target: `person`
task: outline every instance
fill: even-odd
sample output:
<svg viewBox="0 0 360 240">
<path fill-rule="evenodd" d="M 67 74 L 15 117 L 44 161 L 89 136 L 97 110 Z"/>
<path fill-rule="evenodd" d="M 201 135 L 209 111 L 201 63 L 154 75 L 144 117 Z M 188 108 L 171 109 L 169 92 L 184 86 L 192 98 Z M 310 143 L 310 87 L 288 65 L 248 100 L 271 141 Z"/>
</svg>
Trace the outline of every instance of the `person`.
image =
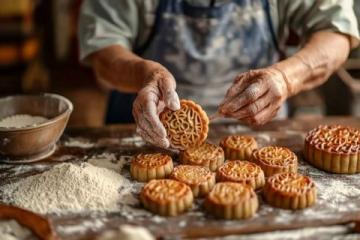
<svg viewBox="0 0 360 240">
<path fill-rule="evenodd" d="M 131 122 L 133 117 L 137 125 L 137 132 L 147 141 L 164 148 L 170 147 L 164 128 L 159 119 L 159 113 L 166 107 L 176 111 L 180 108 L 179 99 L 191 99 L 198 103 L 210 114 L 218 113 L 225 117 L 237 119 L 248 124 L 258 125 L 266 123 L 281 112 L 286 99 L 300 92 L 314 88 L 325 82 L 332 73 L 346 60 L 350 50 L 359 44 L 359 34 L 351 0 L 176 0 L 85 0 L 81 9 L 79 29 L 80 53 L 81 61 L 92 66 L 100 83 L 113 90 L 109 100 L 107 122 Z M 300 39 L 299 50 L 294 54 L 286 58 L 284 53 L 289 32 L 294 32 Z"/>
</svg>

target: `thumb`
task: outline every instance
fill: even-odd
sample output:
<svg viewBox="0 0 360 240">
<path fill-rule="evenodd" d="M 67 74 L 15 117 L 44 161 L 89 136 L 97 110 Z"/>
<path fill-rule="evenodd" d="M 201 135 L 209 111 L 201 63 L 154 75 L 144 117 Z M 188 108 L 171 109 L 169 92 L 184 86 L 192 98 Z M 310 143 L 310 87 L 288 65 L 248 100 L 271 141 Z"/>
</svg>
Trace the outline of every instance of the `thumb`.
<svg viewBox="0 0 360 240">
<path fill-rule="evenodd" d="M 174 111 L 179 110 L 180 108 L 180 101 L 178 95 L 175 90 L 169 90 L 165 93 L 164 97 L 164 101 L 166 106 L 170 109 Z"/>
<path fill-rule="evenodd" d="M 167 107 L 172 110 L 175 111 L 180 109 L 180 101 L 177 92 L 175 91 L 176 87 L 176 83 L 175 80 L 171 74 L 169 74 L 169 75 L 162 79 L 162 82 L 159 87 L 160 87 L 161 92 L 163 99 L 164 102 L 166 106 Z"/>
</svg>

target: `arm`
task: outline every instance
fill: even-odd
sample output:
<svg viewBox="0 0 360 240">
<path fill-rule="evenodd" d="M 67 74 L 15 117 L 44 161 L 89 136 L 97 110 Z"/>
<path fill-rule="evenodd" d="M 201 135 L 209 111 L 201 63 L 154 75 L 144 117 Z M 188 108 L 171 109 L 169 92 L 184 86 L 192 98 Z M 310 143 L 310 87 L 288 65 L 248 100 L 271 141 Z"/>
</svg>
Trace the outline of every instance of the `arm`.
<svg viewBox="0 0 360 240">
<path fill-rule="evenodd" d="M 318 32 L 313 35 L 305 46 L 293 56 L 272 66 L 282 72 L 287 80 L 290 90 L 289 88 L 288 96 L 292 96 L 303 90 L 308 90 L 318 86 L 325 82 L 331 74 L 343 64 L 346 60 L 350 51 L 350 42 L 349 37 L 338 33 L 328 32 Z"/>
<path fill-rule="evenodd" d="M 137 131 L 145 140 L 161 147 L 167 148 L 170 144 L 167 138 L 166 131 L 159 118 L 158 113 L 165 106 L 173 110 L 178 110 L 180 106 L 179 98 L 176 92 L 176 83 L 174 78 L 168 70 L 160 64 L 155 62 L 143 59 L 126 49 L 120 46 L 110 46 L 92 54 L 90 58 L 93 67 L 99 80 L 114 89 L 125 92 L 136 92 L 138 93 L 133 105 L 133 114 L 137 127 Z"/>
<path fill-rule="evenodd" d="M 283 43 L 286 38 L 287 29 L 290 28 L 302 38 L 303 47 L 293 56 L 285 60 L 263 69 L 254 70 L 238 75 L 233 85 L 228 91 L 223 102 L 219 108 L 219 112 L 226 116 L 238 119 L 250 124 L 263 124 L 270 120 L 276 115 L 279 108 L 286 99 L 304 90 L 308 90 L 321 84 L 346 60 L 350 49 L 359 43 L 359 33 L 357 27 L 357 22 L 352 7 L 353 1 L 331 0 L 278 0 L 272 2 L 275 10 L 273 17 L 279 20 L 278 34 L 284 38 L 279 41 Z"/>
<path fill-rule="evenodd" d="M 136 93 L 145 85 L 145 80 L 149 78 L 151 74 L 151 72 L 161 68 L 160 64 L 158 64 L 152 61 L 148 61 L 138 56 L 120 45 L 112 45 L 96 52 L 89 56 L 92 67 L 94 70 L 98 81 L 108 86 L 109 88 L 124 92 Z"/>
<path fill-rule="evenodd" d="M 80 59 L 85 63 L 90 63 L 95 71 L 98 81 L 104 84 L 109 88 L 124 92 L 137 92 L 137 97 L 134 102 L 133 109 L 133 113 L 137 126 L 137 132 L 147 141 L 162 147 L 168 147 L 169 143 L 166 137 L 166 131 L 159 119 L 158 112 L 165 106 L 176 111 L 180 106 L 179 100 L 175 91 L 176 85 L 174 78 L 163 66 L 155 62 L 143 59 L 131 52 L 139 38 L 139 37 L 144 30 L 139 27 L 144 24 L 142 18 L 144 14 L 144 1 L 126 0 L 117 1 L 107 0 L 85 0 L 81 8 L 79 29 Z M 156 9 L 155 3 L 151 3 L 152 7 Z"/>
<path fill-rule="evenodd" d="M 222 104 L 220 105 L 219 112 L 225 116 L 238 119 L 253 125 L 261 125 L 272 119 L 277 113 L 280 107 L 287 98 L 296 94 L 304 90 L 308 90 L 320 85 L 327 80 L 330 75 L 346 60 L 350 50 L 350 41 L 348 37 L 339 33 L 323 32 L 318 32 L 311 36 L 306 45 L 297 53 L 293 56 L 287 59 L 266 68 L 252 71 L 241 74 L 237 77 L 233 85 L 228 91 Z"/>
<path fill-rule="evenodd" d="M 302 36 L 302 40 L 304 47 L 292 57 L 274 66 L 284 71 L 285 74 L 296 88 L 297 85 L 303 85 L 298 87 L 299 91 L 303 90 L 307 90 L 322 84 L 346 59 L 349 53 L 350 49 L 358 45 L 359 39 L 358 25 L 356 19 L 353 9 L 353 0 L 344 1 L 342 0 L 278 0 L 277 7 L 281 24 L 281 31 L 282 35 L 287 32 L 283 27 L 287 26 L 299 36 Z M 295 95 L 297 91 L 291 91 L 290 96 Z M 298 68 L 290 68 L 293 64 Z"/>
</svg>

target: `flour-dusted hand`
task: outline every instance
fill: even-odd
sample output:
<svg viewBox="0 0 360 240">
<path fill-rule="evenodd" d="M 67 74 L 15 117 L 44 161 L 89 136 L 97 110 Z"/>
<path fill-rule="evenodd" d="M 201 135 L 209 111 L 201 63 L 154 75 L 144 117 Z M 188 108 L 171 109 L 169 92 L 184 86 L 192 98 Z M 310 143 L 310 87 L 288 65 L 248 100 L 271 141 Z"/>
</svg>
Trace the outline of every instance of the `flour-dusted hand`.
<svg viewBox="0 0 360 240">
<path fill-rule="evenodd" d="M 174 78 L 170 72 L 158 63 L 147 61 L 143 70 L 147 72 L 147 76 L 144 87 L 139 91 L 133 105 L 133 114 L 137 127 L 137 133 L 146 141 L 163 148 L 168 148 L 170 144 L 167 138 L 167 134 L 165 129 L 159 118 L 159 113 L 166 107 L 174 111 L 180 109 L 180 102 L 177 94 L 175 90 L 176 88 L 176 83 Z"/>
<path fill-rule="evenodd" d="M 272 119 L 277 113 L 282 104 L 290 94 L 291 90 L 285 75 L 277 68 L 270 67 L 262 69 L 248 71 L 237 76 L 233 84 L 228 91 L 218 111 L 225 116 L 240 120 L 252 125 L 261 125 Z"/>
<path fill-rule="evenodd" d="M 220 106 L 218 111 L 225 116 L 238 119 L 250 124 L 257 125 L 263 124 L 272 119 L 276 114 L 281 105 L 287 98 L 296 94 L 302 91 L 312 89 L 324 83 L 333 72 L 344 63 L 347 58 L 350 48 L 350 42 L 348 37 L 343 35 L 327 31 L 314 33 L 302 49 L 294 55 L 269 67 L 263 69 L 253 70 L 239 75 L 227 93 L 223 102 Z"/>
</svg>

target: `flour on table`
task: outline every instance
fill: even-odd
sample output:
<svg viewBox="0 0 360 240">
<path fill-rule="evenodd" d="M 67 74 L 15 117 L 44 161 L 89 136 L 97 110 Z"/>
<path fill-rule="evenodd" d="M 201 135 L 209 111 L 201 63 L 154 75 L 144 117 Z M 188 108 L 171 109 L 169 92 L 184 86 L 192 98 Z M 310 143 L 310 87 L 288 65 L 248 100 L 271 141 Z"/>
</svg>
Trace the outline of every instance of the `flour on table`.
<svg viewBox="0 0 360 240">
<path fill-rule="evenodd" d="M 45 122 L 49 120 L 48 119 L 44 117 L 40 116 L 35 116 L 24 114 L 17 114 L 19 115 L 14 115 L 10 116 L 0 119 L 0 127 L 5 128 L 22 128 L 26 127 L 35 126 Z"/>
<path fill-rule="evenodd" d="M 1 240 L 25 240 L 29 238 L 32 234 L 30 230 L 23 227 L 14 220 L 9 220 L 5 221 L 0 221 L 0 234 Z"/>
<path fill-rule="evenodd" d="M 310 166 L 305 163 L 301 163 L 299 166 L 299 171 L 303 174 L 307 175 L 313 178 L 318 189 L 317 200 L 318 204 L 326 205 L 331 208 L 337 211 L 346 211 L 353 208 L 355 210 L 360 208 L 359 206 L 350 206 L 355 203 L 349 199 L 357 200 L 360 196 L 360 188 L 358 187 L 359 175 L 357 174 L 350 175 L 334 174 L 330 174 Z"/>
<path fill-rule="evenodd" d="M 69 147 L 88 148 L 91 148 L 95 146 L 95 144 L 91 142 L 87 139 L 81 138 L 70 138 L 66 141 L 64 142 L 64 146 Z"/>
<path fill-rule="evenodd" d="M 62 163 L 43 173 L 28 177 L 14 183 L 2 186 L 0 190 L 4 202 L 28 209 L 41 214 L 54 213 L 81 212 L 88 211 L 109 212 L 118 211 L 120 208 L 119 204 L 122 202 L 131 203 L 136 203 L 131 191 L 132 186 L 126 178 L 119 174 L 111 170 L 94 166 L 88 163 L 83 163 L 80 165 L 69 163 Z"/>
<path fill-rule="evenodd" d="M 339 181 L 339 180 L 334 179 L 328 181 L 321 194 L 323 198 L 327 200 L 331 200 L 332 199 L 330 198 L 336 194 L 338 199 L 343 199 L 345 202 L 347 199 L 347 197 L 359 197 L 360 195 L 360 189 L 356 188 L 349 184 L 344 183 L 343 181 Z M 320 184 L 319 182 L 318 185 Z M 326 183 L 321 183 L 324 184 Z"/>
<path fill-rule="evenodd" d="M 120 240 L 118 239 L 125 240 L 155 240 L 155 238 L 146 228 L 138 226 L 126 225 L 121 225 L 118 230 L 108 231 L 104 232 L 101 236 L 96 239 L 99 240 Z"/>
<path fill-rule="evenodd" d="M 108 221 L 106 219 L 98 217 L 95 217 L 97 218 L 82 221 L 81 224 L 71 225 L 61 225 L 56 227 L 56 231 L 61 234 L 64 234 L 71 235 L 83 233 L 90 230 L 92 231 L 96 231 L 100 230 L 105 227 L 105 223 Z"/>
<path fill-rule="evenodd" d="M 79 137 L 75 138 L 69 138 L 64 142 L 64 146 L 69 147 L 88 148 L 104 146 L 115 145 L 113 144 L 124 146 L 131 146 L 140 147 L 146 145 L 146 143 L 140 136 L 134 135 L 134 136 L 125 138 L 115 139 L 107 138 L 109 139 L 101 139 L 96 142 L 92 142 L 88 139 Z"/>
<path fill-rule="evenodd" d="M 295 230 L 281 231 L 277 231 L 265 233 L 257 233 L 249 235 L 241 236 L 230 236 L 222 238 L 224 240 L 282 240 L 286 239 L 287 240 L 310 239 L 321 239 L 325 240 L 329 239 L 333 239 L 334 235 L 341 235 L 346 233 L 349 231 L 348 226 L 342 225 L 340 226 L 321 227 L 311 228 L 306 228 Z M 353 239 L 358 239 L 357 237 Z"/>
<path fill-rule="evenodd" d="M 317 184 L 322 190 L 318 195 L 319 200 L 323 200 L 326 204 L 332 205 L 333 207 L 337 207 L 341 210 L 342 205 L 350 198 L 358 199 L 360 195 L 360 189 L 353 186 L 353 184 L 347 184 L 343 181 L 342 181 L 335 179 L 329 179 L 328 181 L 324 182 L 318 182 Z"/>
<path fill-rule="evenodd" d="M 255 136 L 257 140 L 257 141 L 265 143 L 265 145 L 270 145 L 273 141 L 273 140 L 270 135 L 271 134 L 264 133 L 260 133 L 256 135 Z"/>
<path fill-rule="evenodd" d="M 144 146 L 146 143 L 140 136 L 136 135 L 132 137 L 122 138 L 120 141 L 121 145 L 129 145 L 133 146 L 140 147 Z"/>
<path fill-rule="evenodd" d="M 239 125 L 231 125 L 227 126 L 227 130 L 229 133 L 230 134 L 237 134 L 250 131 L 252 129 L 248 127 L 247 126 L 238 124 Z"/>
<path fill-rule="evenodd" d="M 103 153 L 101 154 L 92 156 L 92 157 L 88 159 L 88 163 L 89 163 L 95 166 L 113 170 L 120 173 L 124 166 L 128 161 L 131 157 L 132 156 L 123 156 L 117 157 L 116 154 L 112 153 Z"/>
</svg>

